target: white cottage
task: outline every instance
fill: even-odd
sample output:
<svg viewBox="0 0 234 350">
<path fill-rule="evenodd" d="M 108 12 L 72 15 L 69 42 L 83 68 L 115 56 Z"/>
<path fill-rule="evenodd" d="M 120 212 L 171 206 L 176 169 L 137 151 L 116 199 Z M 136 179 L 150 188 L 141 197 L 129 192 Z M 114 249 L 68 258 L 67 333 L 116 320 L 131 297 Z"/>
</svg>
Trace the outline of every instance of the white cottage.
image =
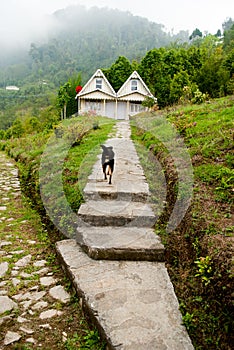
<svg viewBox="0 0 234 350">
<path fill-rule="evenodd" d="M 154 98 L 150 91 L 142 79 L 136 71 L 133 72 L 117 93 L 114 90 L 101 70 L 99 68 L 83 88 L 76 96 L 78 103 L 78 110 L 79 114 L 92 111 L 99 115 L 101 115 L 116 119 L 129 119 L 130 116 L 147 109 L 141 105 L 146 96 Z"/>
</svg>

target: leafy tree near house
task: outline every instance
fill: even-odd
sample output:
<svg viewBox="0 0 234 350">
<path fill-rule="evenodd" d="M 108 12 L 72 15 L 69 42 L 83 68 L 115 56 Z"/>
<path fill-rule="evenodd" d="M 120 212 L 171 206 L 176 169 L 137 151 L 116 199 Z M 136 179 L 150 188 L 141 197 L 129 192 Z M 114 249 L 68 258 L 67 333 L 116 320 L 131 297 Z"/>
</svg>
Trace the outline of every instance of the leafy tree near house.
<svg viewBox="0 0 234 350">
<path fill-rule="evenodd" d="M 170 103 L 173 104 L 178 102 L 178 101 L 182 95 L 184 90 L 183 90 L 185 86 L 189 86 L 190 85 L 189 76 L 187 72 L 185 71 L 181 71 L 177 73 L 176 73 L 173 78 L 170 85 Z"/>
<path fill-rule="evenodd" d="M 67 105 L 71 98 L 71 97 L 69 94 L 69 90 L 71 90 L 71 85 L 69 81 L 62 86 L 60 86 L 58 93 L 57 102 L 59 109 L 60 107 L 61 115 L 61 119 L 66 119 L 67 115 Z"/>
<path fill-rule="evenodd" d="M 196 83 L 197 83 L 199 88 L 203 93 L 207 93 L 213 98 L 221 96 L 226 94 L 226 87 L 228 82 L 230 78 L 228 71 L 223 64 L 224 60 L 223 52 L 222 47 L 219 46 L 211 49 L 210 47 L 204 49 L 205 56 L 202 63 L 202 66 L 197 75 Z"/>
<path fill-rule="evenodd" d="M 117 92 L 120 88 L 129 77 L 133 71 L 132 65 L 131 64 L 127 58 L 123 56 L 119 56 L 117 60 L 112 65 L 109 69 L 103 69 L 103 72 L 114 89 Z"/>
<path fill-rule="evenodd" d="M 60 110 L 61 115 L 61 119 L 65 119 L 70 116 L 77 112 L 77 101 L 75 100 L 76 92 L 76 87 L 81 84 L 81 75 L 79 74 L 78 76 L 74 76 L 70 78 L 68 82 L 67 82 L 59 88 L 57 99 L 57 105 Z"/>
<path fill-rule="evenodd" d="M 158 49 L 154 49 L 149 51 L 142 60 L 139 66 L 138 70 L 140 75 L 146 84 L 149 88 L 153 95 L 157 97 L 159 106 L 163 107 L 168 104 L 170 84 L 171 80 L 171 77 L 166 70 L 164 59 L 164 55 L 167 50 L 163 48 Z"/>
</svg>

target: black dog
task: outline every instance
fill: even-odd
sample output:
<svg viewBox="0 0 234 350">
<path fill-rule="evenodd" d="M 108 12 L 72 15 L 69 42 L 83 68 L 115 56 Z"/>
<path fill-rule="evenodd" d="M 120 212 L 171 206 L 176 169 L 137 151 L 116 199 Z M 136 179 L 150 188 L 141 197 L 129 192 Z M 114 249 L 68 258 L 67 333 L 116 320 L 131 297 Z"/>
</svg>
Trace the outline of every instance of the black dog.
<svg viewBox="0 0 234 350">
<path fill-rule="evenodd" d="M 109 184 L 111 184 L 112 175 L 114 170 L 114 155 L 113 148 L 112 146 L 106 147 L 108 146 L 101 145 L 103 151 L 102 154 L 102 160 L 101 158 L 103 173 L 104 173 L 104 177 L 105 181 L 107 179 L 107 175 L 109 175 Z"/>
</svg>

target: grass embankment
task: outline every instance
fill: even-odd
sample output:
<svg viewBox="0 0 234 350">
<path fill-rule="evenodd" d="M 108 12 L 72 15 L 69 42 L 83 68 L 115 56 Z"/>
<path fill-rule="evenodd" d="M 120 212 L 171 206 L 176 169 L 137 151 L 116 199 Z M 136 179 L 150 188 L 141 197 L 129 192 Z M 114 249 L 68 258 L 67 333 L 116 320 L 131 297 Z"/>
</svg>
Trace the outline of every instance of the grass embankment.
<svg viewBox="0 0 234 350">
<path fill-rule="evenodd" d="M 50 261 L 59 274 L 64 275 L 55 256 L 54 243 L 62 237 L 61 232 L 69 236 L 73 235 L 75 227 L 68 227 L 72 222 L 73 218 L 83 200 L 82 191 L 97 155 L 100 151 L 100 144 L 106 140 L 114 125 L 115 121 L 99 117 L 92 118 L 86 117 L 73 118 L 59 123 L 55 130 L 40 132 L 4 141 L 0 145 L 1 149 L 16 160 L 20 173 L 21 188 L 27 199 L 22 207 L 23 217 L 27 217 L 33 228 L 33 233 L 30 229 L 30 238 L 39 237 L 40 245 L 35 253 L 39 253 L 39 249 L 43 249 L 44 255 Z M 56 334 L 61 335 L 65 327 L 64 323 L 68 322 L 69 329 L 67 341 L 63 344 L 57 344 L 58 349 L 62 347 L 69 350 L 80 349 L 103 349 L 104 345 L 102 344 L 96 331 L 89 328 L 83 316 L 75 295 L 63 314 L 63 322 L 56 322 Z M 17 232 L 28 237 L 28 229 L 25 233 L 22 224 L 20 232 L 16 226 Z M 51 339 L 47 338 L 48 345 L 56 342 L 56 336 Z M 41 197 L 40 187 L 44 186 Z M 45 209 L 44 205 L 48 207 L 48 213 Z M 60 184 L 64 191 L 60 191 Z M 27 206 L 30 205 L 33 209 Z"/>
<path fill-rule="evenodd" d="M 75 233 L 72 227 L 74 219 L 73 213 L 77 213 L 80 205 L 83 201 L 82 191 L 86 183 L 87 177 L 91 171 L 97 155 L 100 151 L 100 144 L 104 142 L 112 129 L 115 122 L 106 118 L 85 116 L 83 117 L 68 119 L 60 123 L 51 131 L 46 130 L 43 132 L 32 134 L 28 134 L 20 138 L 13 138 L 4 142 L 4 140 L 0 146 L 9 155 L 16 160 L 20 173 L 21 186 L 26 195 L 30 200 L 33 206 L 48 224 L 54 223 L 56 227 L 63 232 L 63 227 L 69 227 L 69 231 L 65 232 L 65 236 L 71 236 Z"/>
<path fill-rule="evenodd" d="M 0 187 L 0 192 L 2 199 L 2 203 L 6 204 L 7 209 L 0 212 L 0 241 L 2 242 L 1 251 L 0 262 L 6 262 L 8 266 L 7 274 L 1 278 L 2 288 L 8 296 L 14 300 L 14 296 L 21 294 L 26 295 L 36 291 L 46 293 L 40 301 L 44 305 L 44 311 L 53 309 L 63 313 L 47 319 L 45 327 L 40 315 L 43 309 L 33 309 L 29 301 L 19 302 L 17 308 L 0 315 L 0 319 L 1 323 L 0 332 L 1 343 L 8 331 L 16 332 L 21 335 L 20 340 L 6 347 L 8 348 L 18 350 L 48 349 L 52 350 L 99 349 L 103 349 L 98 332 L 92 329 L 85 318 L 79 304 L 79 301 L 72 288 L 71 283 L 65 275 L 56 257 L 46 225 L 42 224 L 41 219 L 37 211 L 31 208 L 28 198 L 21 194 L 15 186 L 15 179 L 13 188 L 10 184 L 12 176 L 12 171 L 13 167 L 8 165 L 10 160 L 1 151 L 0 158 L 0 166 L 1 176 L 8 185 Z M 41 285 L 41 275 L 51 275 L 57 285 L 63 285 L 72 298 L 66 304 L 50 297 L 49 292 L 50 286 Z M 26 256 L 31 258 L 29 262 L 26 266 L 15 269 L 17 261 Z M 19 321 L 18 316 L 24 315 L 24 319 L 25 329 L 29 329 L 32 334 L 31 341 L 29 338 L 29 334 L 22 331 L 22 325 Z M 46 262 L 44 269 L 40 265 L 36 265 L 39 261 Z M 42 269 L 47 270 L 42 273 Z M 24 305 L 28 302 L 28 306 Z"/>
<path fill-rule="evenodd" d="M 161 236 L 166 248 L 166 263 L 179 300 L 184 323 L 187 328 L 196 349 L 231 349 L 233 342 L 233 237 L 234 228 L 233 223 L 234 175 L 233 167 L 234 163 L 233 145 L 234 125 L 233 121 L 234 111 L 234 99 L 229 97 L 215 100 L 198 106 L 183 106 L 146 114 L 139 115 L 132 120 L 133 137 L 140 154 L 141 161 L 151 188 L 153 200 L 157 202 L 157 195 L 161 192 L 155 187 L 154 177 L 155 167 L 160 161 L 166 184 L 166 195 L 164 209 L 156 225 L 156 230 Z M 190 206 L 178 227 L 169 232 L 166 225 L 176 204 L 180 186 L 183 178 L 179 172 L 183 172 L 184 164 L 180 169 L 181 154 L 177 154 L 178 144 L 184 143 L 191 161 L 194 177 L 190 175 L 193 185 L 193 193 Z M 149 152 L 142 151 L 142 144 Z M 179 135 L 175 134 L 175 126 Z"/>
</svg>

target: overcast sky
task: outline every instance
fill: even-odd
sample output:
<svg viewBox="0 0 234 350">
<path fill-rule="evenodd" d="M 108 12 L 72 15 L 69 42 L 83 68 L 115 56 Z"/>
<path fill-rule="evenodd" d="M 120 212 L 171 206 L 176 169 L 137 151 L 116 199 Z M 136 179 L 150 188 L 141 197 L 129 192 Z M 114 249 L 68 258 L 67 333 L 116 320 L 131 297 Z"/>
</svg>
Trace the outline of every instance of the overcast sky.
<svg viewBox="0 0 234 350">
<path fill-rule="evenodd" d="M 174 34 L 181 30 L 187 30 L 191 33 L 195 28 L 199 28 L 202 32 L 207 31 L 215 35 L 218 29 L 222 29 L 222 24 L 226 19 L 230 17 L 234 20 L 234 0 L 0 0 L 0 44 L 5 39 L 17 42 L 22 41 L 37 33 L 43 33 L 45 28 L 42 18 L 47 14 L 51 14 L 57 10 L 73 4 L 81 4 L 87 7 L 93 6 L 114 8 L 129 11 L 133 14 L 148 18 L 151 21 L 163 24 L 167 31 L 174 30 Z"/>
</svg>

